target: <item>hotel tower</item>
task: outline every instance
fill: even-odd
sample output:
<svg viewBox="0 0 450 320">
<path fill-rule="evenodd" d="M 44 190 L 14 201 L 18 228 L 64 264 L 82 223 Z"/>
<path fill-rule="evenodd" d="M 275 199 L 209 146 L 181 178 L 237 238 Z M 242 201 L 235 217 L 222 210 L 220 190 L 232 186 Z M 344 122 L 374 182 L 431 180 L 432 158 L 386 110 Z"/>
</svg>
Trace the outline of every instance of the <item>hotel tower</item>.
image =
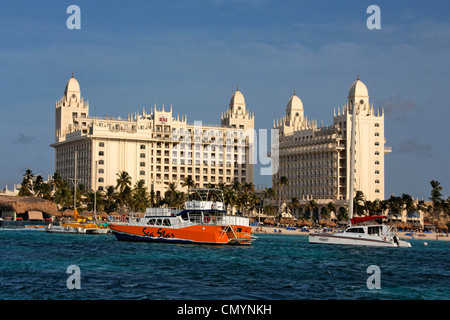
<svg viewBox="0 0 450 320">
<path fill-rule="evenodd" d="M 354 190 L 363 191 L 366 200 L 384 200 L 385 154 L 391 152 L 391 148 L 385 147 L 384 124 L 384 115 L 383 110 L 375 110 L 369 99 L 368 89 L 358 76 L 357 80 L 352 84 L 348 93 L 348 100 L 346 104 L 334 111 L 333 122 L 330 126 L 317 125 L 317 121 L 307 119 L 301 99 L 294 93 L 287 103 L 285 117 L 274 121 L 274 128 L 279 130 L 279 170 L 273 176 L 273 185 L 278 194 L 280 188 L 277 182 L 281 176 L 288 177 L 288 185 L 282 187 L 284 200 L 287 204 L 295 197 L 304 202 L 313 199 L 320 204 L 324 205 L 330 201 L 344 205 L 349 198 L 348 180 L 349 181 L 351 124 L 353 106 L 357 104 L 356 129 Z"/>
<path fill-rule="evenodd" d="M 221 115 L 221 124 L 216 126 L 204 125 L 199 120 L 189 124 L 186 117 L 173 114 L 172 106 L 154 107 L 149 113 L 145 110 L 129 115 L 127 119 L 108 117 L 99 118 L 89 116 L 89 103 L 83 99 L 78 81 L 73 76 L 66 85 L 63 97 L 56 102 L 55 115 L 55 143 L 51 145 L 55 150 L 55 171 L 60 173 L 64 180 L 74 179 L 77 167 L 77 180 L 89 189 L 105 189 L 108 185 L 116 186 L 117 174 L 121 171 L 126 171 L 131 176 L 133 185 L 139 180 L 143 180 L 148 190 L 154 190 L 157 195 L 163 197 L 169 183 L 174 182 L 179 190 L 184 190 L 180 183 L 189 175 L 198 187 L 204 187 L 210 184 L 240 182 L 253 182 L 253 165 L 249 159 L 249 146 L 253 141 L 253 135 L 248 133 L 254 130 L 254 115 L 248 111 L 243 94 L 237 89 L 231 97 L 229 108 Z"/>
</svg>

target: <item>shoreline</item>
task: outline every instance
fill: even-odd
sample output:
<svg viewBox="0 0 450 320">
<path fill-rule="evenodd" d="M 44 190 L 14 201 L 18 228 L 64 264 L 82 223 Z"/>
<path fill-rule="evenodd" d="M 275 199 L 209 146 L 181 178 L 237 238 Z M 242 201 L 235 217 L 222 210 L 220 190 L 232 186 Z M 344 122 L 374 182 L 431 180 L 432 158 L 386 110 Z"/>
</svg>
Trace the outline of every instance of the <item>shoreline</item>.
<svg viewBox="0 0 450 320">
<path fill-rule="evenodd" d="M 400 239 L 413 240 L 441 241 L 450 241 L 450 234 L 438 234 L 438 239 L 436 239 L 436 233 L 434 232 L 430 233 L 416 232 L 415 231 L 413 236 L 409 235 L 405 235 L 411 231 L 397 231 L 397 234 Z M 264 234 L 299 235 L 308 235 L 310 232 L 305 232 L 298 228 L 295 230 L 290 230 L 283 227 L 278 227 L 272 226 L 270 227 L 266 226 L 261 227 L 252 227 L 252 231 L 255 235 L 260 234 Z M 320 229 L 311 229 L 312 232 L 316 231 L 320 231 Z M 263 231 L 255 231 L 258 229 Z M 277 232 L 273 231 L 277 229 Z M 281 232 L 278 231 L 281 230 Z"/>
</svg>

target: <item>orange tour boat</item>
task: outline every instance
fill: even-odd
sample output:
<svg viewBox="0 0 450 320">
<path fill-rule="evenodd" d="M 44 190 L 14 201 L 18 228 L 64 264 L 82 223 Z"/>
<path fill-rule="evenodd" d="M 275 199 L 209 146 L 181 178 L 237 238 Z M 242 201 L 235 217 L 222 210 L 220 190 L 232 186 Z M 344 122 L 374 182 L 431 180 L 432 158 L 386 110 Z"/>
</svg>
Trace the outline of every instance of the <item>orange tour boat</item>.
<svg viewBox="0 0 450 320">
<path fill-rule="evenodd" d="M 176 210 L 168 208 L 147 208 L 144 214 L 133 214 L 129 215 L 126 221 L 112 222 L 108 226 L 118 240 L 127 241 L 162 242 L 171 243 L 188 243 L 222 245 L 250 245 L 255 238 L 252 234 L 249 219 L 240 216 L 228 215 L 226 210 L 224 210 L 223 195 L 222 190 L 212 189 L 194 189 L 194 200 L 189 200 L 185 202 L 185 208 L 181 210 Z"/>
</svg>

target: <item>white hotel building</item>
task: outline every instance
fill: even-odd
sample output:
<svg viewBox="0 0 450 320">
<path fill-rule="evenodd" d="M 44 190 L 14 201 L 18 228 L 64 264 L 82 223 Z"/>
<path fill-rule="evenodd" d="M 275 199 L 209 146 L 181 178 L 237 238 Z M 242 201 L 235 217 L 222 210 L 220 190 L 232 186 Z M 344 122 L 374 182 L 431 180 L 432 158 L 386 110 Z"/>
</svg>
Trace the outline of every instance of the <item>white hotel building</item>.
<svg viewBox="0 0 450 320">
<path fill-rule="evenodd" d="M 303 204 L 307 201 L 313 199 L 323 206 L 332 201 L 336 204 L 345 205 L 349 197 L 348 183 L 350 174 L 349 170 L 352 108 L 355 103 L 359 103 L 359 112 L 356 117 L 355 174 L 355 189 L 363 192 L 366 200 L 383 200 L 385 196 L 385 154 L 391 152 L 391 148 L 385 147 L 384 124 L 384 110 L 374 110 L 373 104 L 369 103 L 368 88 L 359 78 L 350 87 L 347 104 L 334 111 L 333 122 L 330 126 L 317 125 L 316 121 L 308 120 L 304 112 L 303 103 L 295 93 L 290 99 L 286 107 L 286 113 L 284 117 L 274 122 L 274 128 L 279 130 L 280 139 L 279 144 L 279 170 L 273 176 L 273 185 L 278 195 L 279 189 L 277 182 L 281 176 L 286 176 L 289 181 L 288 185 L 282 187 L 284 200 L 287 204 L 296 196 Z"/>
<path fill-rule="evenodd" d="M 153 108 L 150 112 L 134 113 L 125 120 L 109 117 L 99 118 L 89 117 L 89 103 L 83 99 L 78 81 L 72 77 L 67 84 L 62 98 L 56 102 L 55 143 L 51 145 L 55 150 L 55 171 L 60 173 L 64 180 L 75 179 L 75 151 L 77 155 L 77 179 L 89 189 L 104 189 L 108 185 L 116 186 L 117 172 L 126 170 L 132 178 L 132 184 L 139 180 L 143 180 L 148 190 L 154 190 L 158 196 L 163 196 L 169 183 L 176 182 L 178 190 L 183 190 L 181 183 L 185 177 L 191 176 L 198 187 L 203 187 L 210 183 L 215 184 L 220 182 L 231 183 L 236 180 L 240 182 L 253 182 L 253 165 L 249 159 L 249 146 L 253 141 L 253 136 L 245 133 L 254 131 L 254 115 L 247 110 L 244 95 L 238 90 L 232 95 L 228 110 L 221 116 L 221 126 L 201 125 L 201 122 L 188 123 L 186 116 L 175 115 L 170 107 Z"/>
</svg>

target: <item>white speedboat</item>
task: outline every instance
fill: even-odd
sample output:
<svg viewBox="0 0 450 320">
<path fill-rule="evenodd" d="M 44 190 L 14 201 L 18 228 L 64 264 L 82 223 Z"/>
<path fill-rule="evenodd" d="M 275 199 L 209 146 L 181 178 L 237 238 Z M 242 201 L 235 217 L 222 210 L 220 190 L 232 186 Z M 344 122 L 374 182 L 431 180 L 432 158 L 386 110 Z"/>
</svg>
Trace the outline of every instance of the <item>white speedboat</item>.
<svg viewBox="0 0 450 320">
<path fill-rule="evenodd" d="M 395 228 L 382 224 L 373 224 L 375 225 L 359 226 L 349 226 L 344 232 L 340 233 L 325 232 L 311 233 L 309 235 L 309 243 L 335 244 L 346 245 L 374 246 L 381 247 L 411 247 L 411 243 L 399 239 L 395 232 Z"/>
<path fill-rule="evenodd" d="M 79 227 L 74 227 L 66 225 L 57 225 L 49 224 L 45 229 L 46 232 L 55 233 L 71 233 L 82 234 L 86 233 L 86 229 Z"/>
</svg>

